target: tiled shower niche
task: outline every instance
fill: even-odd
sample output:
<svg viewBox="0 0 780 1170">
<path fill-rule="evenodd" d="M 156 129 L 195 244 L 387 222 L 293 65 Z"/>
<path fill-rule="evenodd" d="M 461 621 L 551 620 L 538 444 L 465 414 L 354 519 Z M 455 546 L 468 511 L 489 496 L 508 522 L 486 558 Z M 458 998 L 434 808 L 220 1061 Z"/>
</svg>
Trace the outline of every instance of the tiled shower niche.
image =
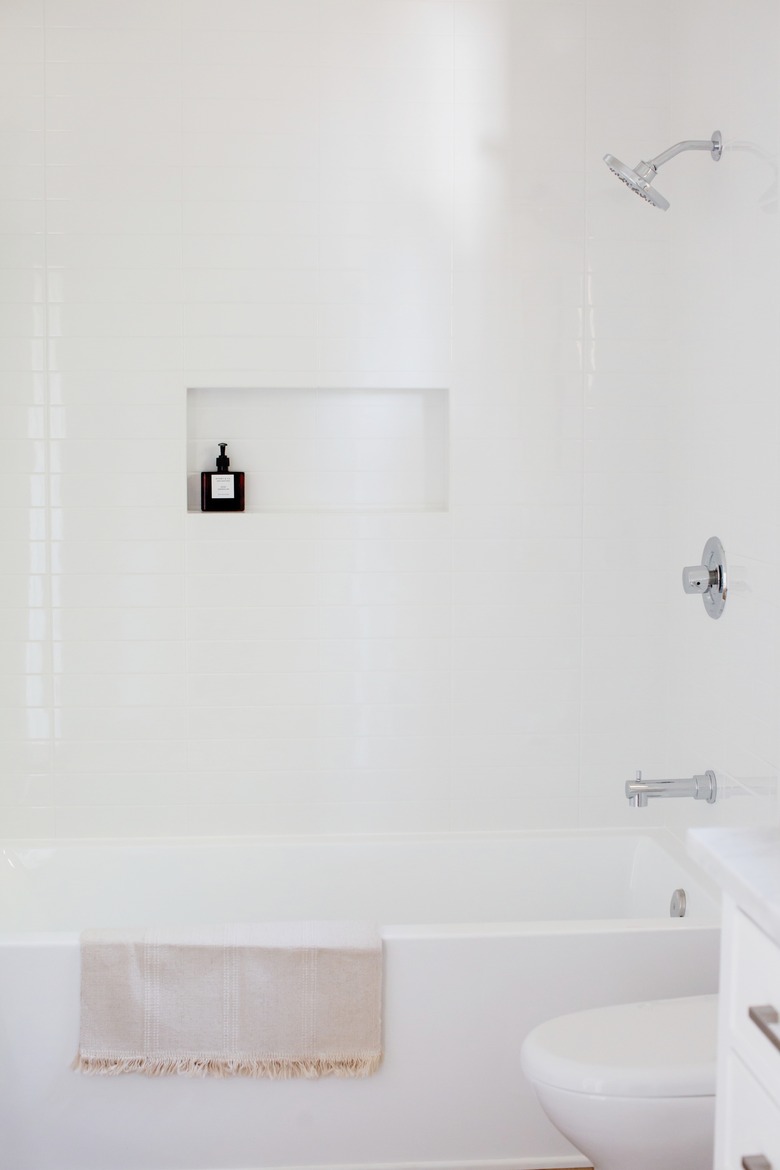
<svg viewBox="0 0 780 1170">
<path fill-rule="evenodd" d="M 231 471 L 246 472 L 246 511 L 357 509 L 389 509 L 427 511 L 446 510 L 448 502 L 448 398 L 446 389 L 285 389 L 204 387 L 187 390 L 187 443 L 188 511 L 200 512 L 200 472 L 214 470 L 219 442 L 226 442 Z"/>
</svg>

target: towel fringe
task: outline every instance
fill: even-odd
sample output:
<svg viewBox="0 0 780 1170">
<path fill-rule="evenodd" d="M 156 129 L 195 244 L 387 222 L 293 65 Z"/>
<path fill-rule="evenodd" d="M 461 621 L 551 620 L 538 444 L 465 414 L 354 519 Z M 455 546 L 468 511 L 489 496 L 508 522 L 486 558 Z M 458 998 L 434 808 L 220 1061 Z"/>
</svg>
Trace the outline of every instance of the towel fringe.
<svg viewBox="0 0 780 1170">
<path fill-rule="evenodd" d="M 383 1058 L 380 1053 L 369 1057 L 331 1058 L 294 1060 L 286 1059 L 229 1059 L 192 1057 L 164 1059 L 141 1057 L 108 1058 L 83 1056 L 80 1052 L 71 1065 L 72 1069 L 87 1075 L 118 1075 L 128 1073 L 137 1073 L 147 1076 L 181 1075 L 195 1077 L 219 1077 L 238 1076 L 276 1079 L 313 1078 L 331 1075 L 339 1077 L 361 1077 L 376 1073 Z"/>
</svg>

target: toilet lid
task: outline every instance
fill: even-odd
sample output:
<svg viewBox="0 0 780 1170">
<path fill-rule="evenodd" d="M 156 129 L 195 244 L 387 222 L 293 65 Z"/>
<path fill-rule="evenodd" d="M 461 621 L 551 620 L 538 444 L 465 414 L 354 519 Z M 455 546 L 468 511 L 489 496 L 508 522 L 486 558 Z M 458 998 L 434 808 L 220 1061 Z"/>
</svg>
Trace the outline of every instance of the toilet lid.
<svg viewBox="0 0 780 1170">
<path fill-rule="evenodd" d="M 549 1020 L 528 1034 L 522 1049 L 522 1066 L 529 1079 L 574 1092 L 626 1097 L 707 1096 L 715 1094 L 717 1018 L 717 995 L 707 995 L 620 1005 L 579 1012 Z"/>
</svg>

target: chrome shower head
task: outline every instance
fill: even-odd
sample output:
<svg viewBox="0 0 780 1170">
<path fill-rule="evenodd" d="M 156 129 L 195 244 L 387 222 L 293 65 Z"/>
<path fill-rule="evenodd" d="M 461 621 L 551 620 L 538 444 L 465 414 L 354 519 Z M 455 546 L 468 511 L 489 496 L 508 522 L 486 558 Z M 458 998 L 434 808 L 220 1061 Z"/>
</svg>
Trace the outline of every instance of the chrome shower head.
<svg viewBox="0 0 780 1170">
<path fill-rule="evenodd" d="M 656 190 L 652 188 L 651 184 L 657 173 L 656 168 L 645 162 L 640 162 L 634 170 L 630 168 L 620 160 L 611 154 L 604 154 L 604 161 L 612 172 L 630 189 L 646 201 L 663 210 L 667 210 L 670 205 L 669 201 Z M 641 168 L 645 174 L 639 174 Z"/>
<path fill-rule="evenodd" d="M 651 186 L 657 174 L 658 168 L 677 154 L 690 150 L 708 150 L 713 160 L 718 161 L 723 153 L 722 137 L 719 131 L 714 131 L 710 140 L 684 140 L 647 162 L 640 161 L 633 170 L 611 154 L 603 155 L 604 161 L 612 172 L 635 193 L 649 203 L 663 210 L 667 210 L 670 205 L 669 201 Z"/>
</svg>

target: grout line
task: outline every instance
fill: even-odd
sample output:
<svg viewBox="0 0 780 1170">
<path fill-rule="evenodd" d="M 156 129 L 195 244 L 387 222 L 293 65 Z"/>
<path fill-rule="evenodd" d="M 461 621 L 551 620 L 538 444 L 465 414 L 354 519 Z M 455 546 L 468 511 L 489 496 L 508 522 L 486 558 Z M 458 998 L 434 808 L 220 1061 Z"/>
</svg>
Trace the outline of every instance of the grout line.
<svg viewBox="0 0 780 1170">
<path fill-rule="evenodd" d="M 323 323 L 323 222 L 322 141 L 323 129 L 322 110 L 323 96 L 321 47 L 324 25 L 323 0 L 316 5 L 316 25 L 319 48 L 316 58 L 316 92 L 317 96 L 316 131 L 316 190 L 317 224 L 316 269 L 314 381 L 313 408 L 313 443 L 315 452 L 319 449 L 323 379 L 322 359 Z M 316 700 L 313 706 L 316 712 L 321 712 L 322 681 L 325 674 L 323 667 L 324 625 L 324 609 L 322 593 L 322 554 L 323 524 L 318 517 L 313 534 L 313 558 L 315 585 L 316 629 L 317 652 L 316 663 Z M 316 714 L 312 737 L 316 746 L 317 761 L 314 770 L 319 787 L 326 770 L 320 761 L 322 735 Z"/>
<path fill-rule="evenodd" d="M 47 146 L 48 101 L 47 0 L 44 0 L 43 11 L 43 204 L 43 270 L 44 326 L 43 351 L 44 373 L 43 381 L 44 391 L 44 477 L 45 489 L 44 506 L 45 512 L 47 599 L 47 624 L 48 670 L 50 682 L 49 729 L 49 779 L 52 804 L 53 834 L 57 838 L 56 769 L 54 743 L 56 734 L 54 628 L 53 617 L 53 532 L 51 432 L 51 395 L 49 339 L 50 326 L 49 307 L 48 219 Z"/>
<path fill-rule="evenodd" d="M 446 426 L 446 481 L 445 488 L 448 516 L 452 511 L 451 430 L 452 396 L 451 392 L 455 357 L 454 344 L 455 278 L 456 175 L 455 156 L 456 98 L 455 63 L 455 10 L 453 2 L 451 8 L 452 25 L 451 58 L 451 99 L 450 220 L 450 256 L 449 309 L 450 319 L 449 360 Z M 454 796 L 455 692 L 454 642 L 455 637 L 454 602 L 454 546 L 453 525 L 450 518 L 447 537 L 449 553 L 449 704 L 449 734 L 448 785 L 444 823 L 445 831 L 452 832 L 454 823 Z"/>
<path fill-rule="evenodd" d="M 577 805 L 576 826 L 581 828 L 583 821 L 582 794 L 585 668 L 584 620 L 585 610 L 585 507 L 586 485 L 585 446 L 585 408 L 588 378 L 588 364 L 591 351 L 592 320 L 590 312 L 590 289 L 588 231 L 588 196 L 587 165 L 583 165 L 582 189 L 583 207 L 582 219 L 581 328 L 580 429 L 580 581 L 579 644 L 579 695 L 577 729 Z M 583 43 L 584 61 L 584 163 L 587 163 L 588 137 L 588 122 L 590 109 L 589 92 L 590 73 L 589 62 L 589 2 L 584 9 L 585 35 Z"/>
<path fill-rule="evenodd" d="M 180 2 L 179 49 L 180 53 L 180 192 L 180 246 L 179 291 L 181 299 L 181 357 L 182 363 L 180 387 L 183 435 L 184 440 L 181 473 L 183 478 L 184 514 L 181 519 L 181 538 L 183 542 L 183 581 L 182 586 L 184 617 L 184 737 L 185 775 L 190 773 L 191 739 L 189 733 L 189 717 L 192 706 L 190 659 L 190 574 L 189 570 L 190 548 L 187 519 L 189 514 L 188 422 L 187 329 L 187 308 L 185 282 L 185 255 L 184 251 L 185 217 L 184 105 L 185 101 L 184 38 L 184 7 Z M 178 818 L 186 814 L 179 801 L 177 809 Z"/>
</svg>

